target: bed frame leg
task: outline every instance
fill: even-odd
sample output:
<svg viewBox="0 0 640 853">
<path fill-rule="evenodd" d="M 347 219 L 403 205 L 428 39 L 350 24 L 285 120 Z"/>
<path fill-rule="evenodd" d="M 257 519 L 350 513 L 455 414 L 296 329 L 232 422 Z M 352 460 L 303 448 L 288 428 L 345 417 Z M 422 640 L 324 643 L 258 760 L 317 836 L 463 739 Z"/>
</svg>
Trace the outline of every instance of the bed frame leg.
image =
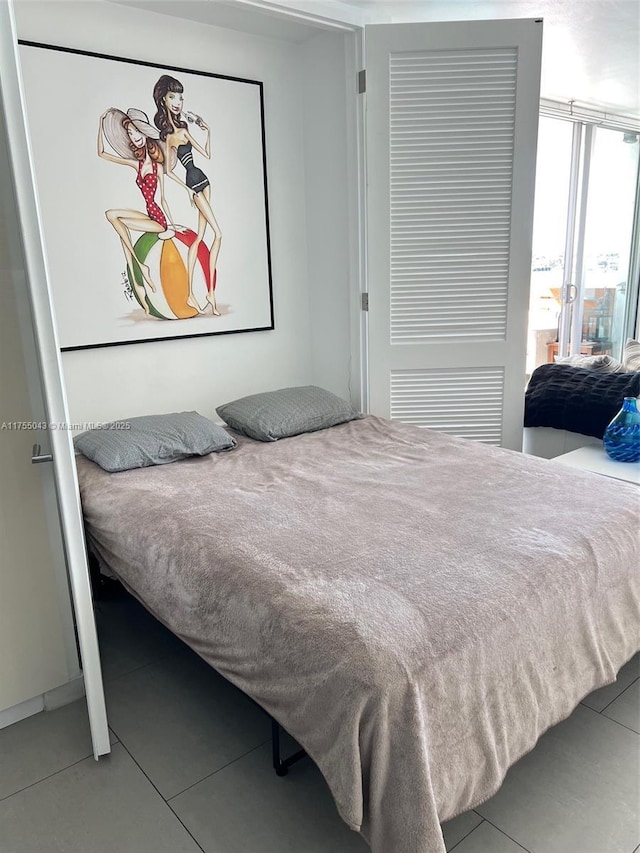
<svg viewBox="0 0 640 853">
<path fill-rule="evenodd" d="M 306 756 L 305 750 L 300 750 L 284 760 L 281 756 L 280 745 L 280 738 L 281 726 L 275 719 L 271 718 L 272 738 L 272 759 L 273 767 L 277 775 L 282 777 L 287 775 L 289 766 Z"/>
</svg>

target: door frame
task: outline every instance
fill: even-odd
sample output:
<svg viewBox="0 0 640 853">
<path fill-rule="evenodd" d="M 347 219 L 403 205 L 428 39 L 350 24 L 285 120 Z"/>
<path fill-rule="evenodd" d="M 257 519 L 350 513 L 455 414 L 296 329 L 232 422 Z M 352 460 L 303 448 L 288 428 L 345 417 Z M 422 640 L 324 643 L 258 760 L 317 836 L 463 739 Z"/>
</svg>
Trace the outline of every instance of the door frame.
<svg viewBox="0 0 640 853">
<path fill-rule="evenodd" d="M 5 112 L 12 119 L 5 121 L 19 224 L 23 242 L 29 299 L 48 422 L 63 427 L 49 430 L 60 519 L 67 560 L 89 717 L 94 758 L 111 751 L 94 612 L 73 443 L 71 430 L 64 427 L 70 423 L 59 347 L 50 293 L 50 286 L 39 211 L 20 70 L 17 35 L 12 0 L 0 0 L 0 91 Z"/>
</svg>

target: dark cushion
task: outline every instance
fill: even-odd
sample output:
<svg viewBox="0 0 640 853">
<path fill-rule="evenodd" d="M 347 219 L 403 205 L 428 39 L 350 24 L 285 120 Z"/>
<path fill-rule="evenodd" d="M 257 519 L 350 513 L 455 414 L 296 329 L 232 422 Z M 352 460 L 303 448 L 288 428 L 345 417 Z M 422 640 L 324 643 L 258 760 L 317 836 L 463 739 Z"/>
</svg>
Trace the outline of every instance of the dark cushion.
<svg viewBox="0 0 640 853">
<path fill-rule="evenodd" d="M 621 408 L 624 397 L 640 395 L 640 373 L 601 373 L 564 364 L 544 364 L 535 369 L 531 376 L 525 395 L 525 427 L 550 427 L 601 438 L 607 426 Z"/>
</svg>

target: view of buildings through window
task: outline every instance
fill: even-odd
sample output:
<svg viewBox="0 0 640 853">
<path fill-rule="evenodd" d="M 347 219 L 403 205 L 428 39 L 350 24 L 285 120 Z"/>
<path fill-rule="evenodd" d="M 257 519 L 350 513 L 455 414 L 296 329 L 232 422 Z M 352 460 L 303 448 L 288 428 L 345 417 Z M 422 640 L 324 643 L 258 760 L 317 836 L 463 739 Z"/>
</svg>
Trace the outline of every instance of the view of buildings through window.
<svg viewBox="0 0 640 853">
<path fill-rule="evenodd" d="M 573 122 L 544 116 L 540 120 L 537 167 L 527 365 L 527 375 L 539 364 L 553 361 L 558 352 L 562 284 L 566 280 L 575 286 L 575 301 L 564 309 L 570 311 L 573 328 L 570 344 L 570 353 L 596 354 L 607 353 L 619 359 L 626 336 L 625 329 L 629 287 L 639 285 L 628 280 L 633 231 L 640 144 L 635 134 L 599 127 L 595 128 L 585 196 L 578 194 L 573 258 L 564 259 L 569 208 L 572 147 L 574 143 Z M 577 178 L 579 189 L 583 186 L 583 169 Z"/>
</svg>

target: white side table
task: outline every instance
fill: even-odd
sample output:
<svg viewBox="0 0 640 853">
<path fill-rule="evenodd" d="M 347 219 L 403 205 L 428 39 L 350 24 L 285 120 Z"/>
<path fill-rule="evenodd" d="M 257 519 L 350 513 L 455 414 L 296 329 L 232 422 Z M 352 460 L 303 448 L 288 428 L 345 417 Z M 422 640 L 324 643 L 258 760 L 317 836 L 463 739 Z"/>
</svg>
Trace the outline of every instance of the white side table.
<svg viewBox="0 0 640 853">
<path fill-rule="evenodd" d="M 640 485 L 640 462 L 634 463 L 617 462 L 608 457 L 603 447 L 599 446 L 586 446 L 553 458 L 566 465 L 600 474 L 612 478 Z"/>
</svg>

